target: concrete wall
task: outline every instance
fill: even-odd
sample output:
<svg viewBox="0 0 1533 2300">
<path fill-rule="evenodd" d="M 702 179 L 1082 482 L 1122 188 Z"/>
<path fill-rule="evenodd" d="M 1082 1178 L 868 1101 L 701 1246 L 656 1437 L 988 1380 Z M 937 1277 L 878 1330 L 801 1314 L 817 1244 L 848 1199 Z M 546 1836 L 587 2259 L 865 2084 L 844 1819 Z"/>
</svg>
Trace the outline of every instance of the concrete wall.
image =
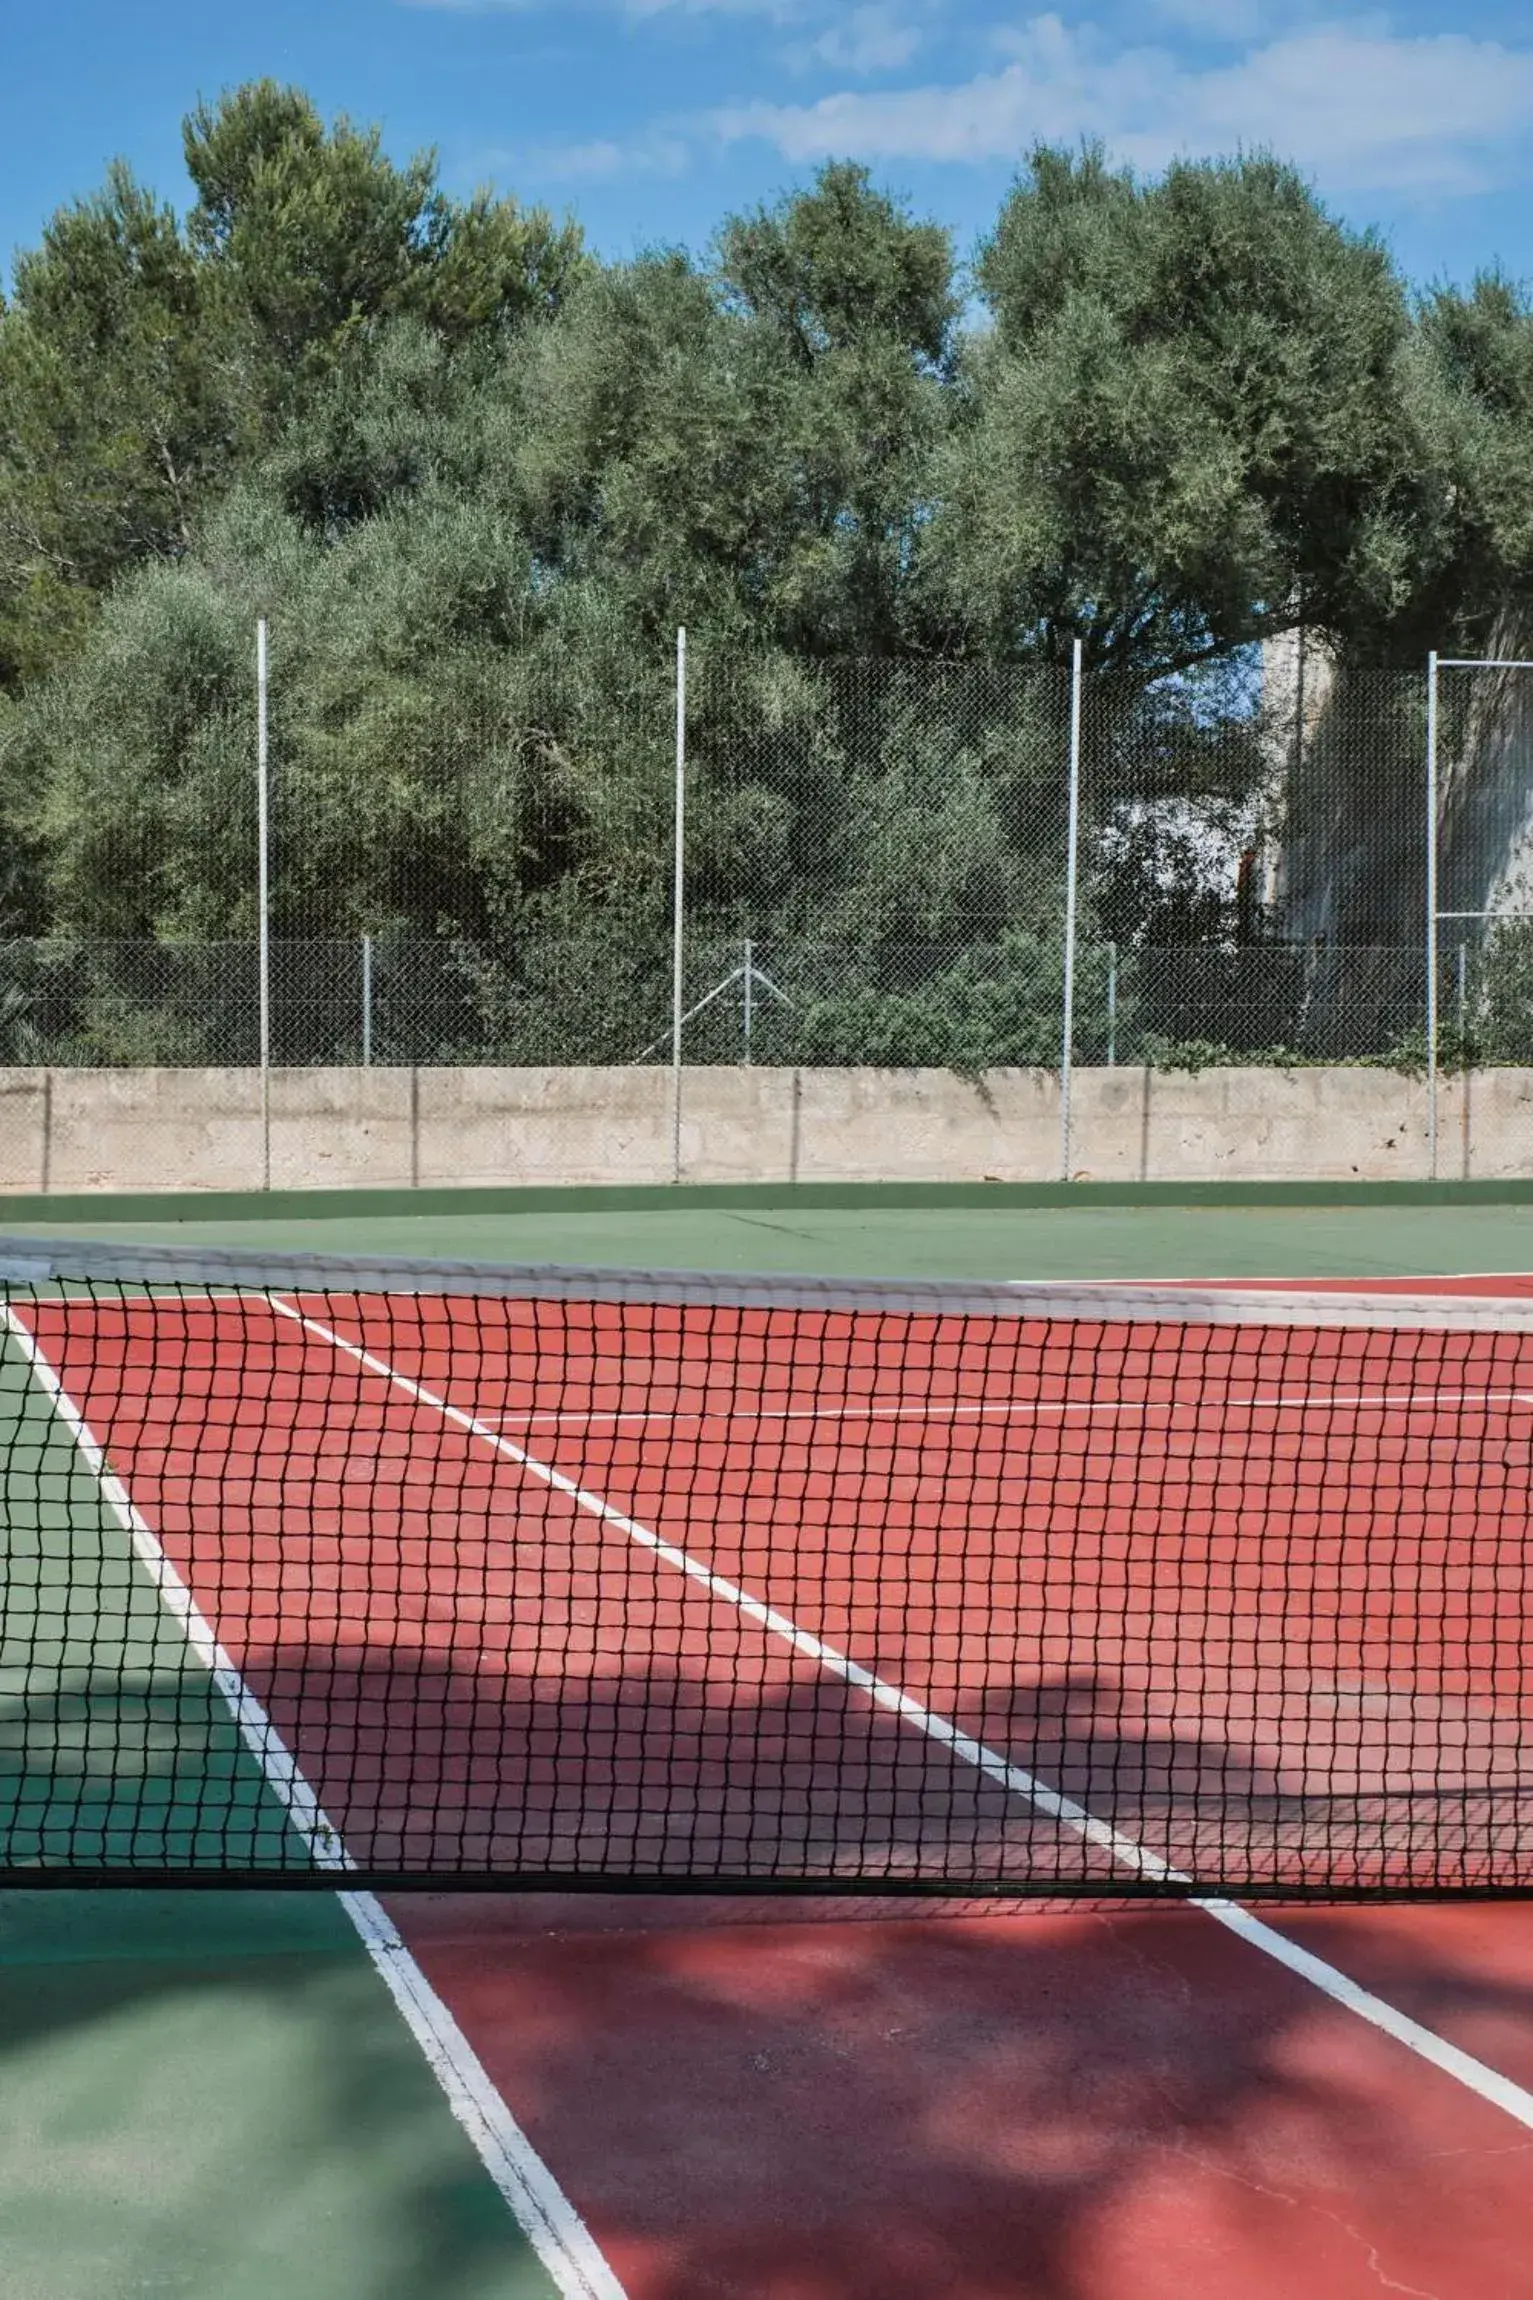
<svg viewBox="0 0 1533 2300">
<path fill-rule="evenodd" d="M 270 1180 L 275 1187 L 668 1181 L 671 1177 L 671 1079 L 663 1069 L 309 1070 L 274 1073 L 270 1083 Z M 714 1069 L 686 1073 L 682 1132 L 684 1177 L 690 1180 L 1049 1180 L 1060 1173 L 1059 1079 L 1050 1072 L 1006 1069 L 967 1079 L 946 1071 Z M 1072 1173 L 1083 1179 L 1413 1179 L 1427 1172 L 1427 1100 L 1423 1081 L 1365 1069 L 1214 1069 L 1195 1075 L 1122 1068 L 1078 1073 L 1074 1084 Z M 253 1188 L 263 1179 L 260 1078 L 248 1070 L 58 1070 L 0 1069 L 0 1191 Z M 1494 1178 L 1533 1174 L 1533 1070 L 1497 1070 L 1443 1082 L 1439 1099 L 1439 1173 Z"/>
</svg>

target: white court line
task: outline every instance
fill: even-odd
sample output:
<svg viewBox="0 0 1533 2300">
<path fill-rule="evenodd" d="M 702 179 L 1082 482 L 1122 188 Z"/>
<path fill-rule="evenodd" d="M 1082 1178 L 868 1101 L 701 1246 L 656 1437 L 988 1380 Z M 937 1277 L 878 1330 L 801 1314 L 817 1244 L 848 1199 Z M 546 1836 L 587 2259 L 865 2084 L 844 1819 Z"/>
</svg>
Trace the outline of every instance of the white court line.
<svg viewBox="0 0 1533 2300">
<path fill-rule="evenodd" d="M 464 2131 L 563 2300 L 627 2300 L 579 2215 L 516 2122 L 450 2011 L 433 1988 L 374 1895 L 338 1888 L 339 1900 Z M 154 1585 L 162 1603 L 213 1680 L 247 1746 L 316 1867 L 342 1874 L 356 1865 L 263 1706 L 254 1696 L 102 1449 L 36 1338 L 10 1305 L 0 1313 Z"/>
<path fill-rule="evenodd" d="M 1322 1412 L 1335 1408 L 1407 1410 L 1429 1412 L 1507 1405 L 1533 1407 L 1533 1392 L 1515 1390 L 1328 1393 L 1310 1390 L 1230 1399 L 1211 1394 L 1142 1401 L 1097 1398 L 1060 1400 L 898 1401 L 889 1405 L 853 1399 L 826 1406 L 795 1408 L 741 1408 L 737 1392 L 728 1405 L 662 1409 L 552 1410 L 495 1409 L 480 1415 L 485 1422 L 526 1428 L 617 1425 L 657 1422 L 670 1425 L 721 1419 L 758 1422 L 915 1420 L 943 1424 L 953 1420 L 1042 1417 L 1047 1415 L 1126 1416 L 1161 1413 Z M 184 1307 L 245 1301 L 266 1309 L 274 1298 L 246 1289 L 199 1288 L 195 1291 L 146 1289 L 131 1299 Z"/>
<path fill-rule="evenodd" d="M 198 1282 L 180 1288 L 147 1286 L 119 1292 L 115 1281 L 110 1306 L 126 1309 L 141 1303 L 162 1304 L 192 1310 L 210 1304 L 224 1305 L 248 1301 L 253 1305 L 264 1304 L 265 1297 L 251 1289 L 232 1285 L 225 1287 Z M 89 1305 L 98 1315 L 109 1302 L 100 1294 L 83 1290 L 74 1292 L 63 1291 L 50 1298 L 66 1305 Z M 75 1281 L 66 1280 L 61 1282 L 66 1288 Z"/>
<path fill-rule="evenodd" d="M 726 1420 L 762 1422 L 914 1420 L 943 1427 L 952 1421 L 984 1418 L 1029 1419 L 1051 1415 L 1120 1416 L 1185 1413 L 1399 1409 L 1435 1412 L 1506 1405 L 1533 1407 L 1533 1392 L 1511 1390 L 1333 1394 L 1306 1392 L 1228 1399 L 1208 1395 L 1140 1401 L 1106 1399 L 1056 1400 L 994 1400 L 969 1403 L 923 1400 L 884 1405 L 850 1400 L 823 1407 L 761 1408 L 739 1404 L 738 1393 L 716 1406 L 602 1410 L 497 1408 L 477 1417 L 487 1426 L 508 1424 L 523 1428 L 573 1426 L 587 1427 L 657 1422 L 669 1425 Z"/>
<path fill-rule="evenodd" d="M 1189 1883 L 1188 1875 L 924 1705 L 645 1525 L 360 1345 L 273 1294 L 272 1308 L 464 1433 L 481 1440 L 529 1475 L 690 1579 L 709 1594 L 908 1724 L 976 1770 L 1132 1872 L 1169 1883 Z M 1429 2030 L 1236 1903 L 1220 1898 L 1196 1897 L 1191 1902 L 1221 1926 L 1529 2129 L 1533 2129 L 1533 2093 Z"/>
<path fill-rule="evenodd" d="M 1415 1273 L 1375 1273 L 1367 1277 L 1312 1274 L 1297 1277 L 1281 1274 L 1248 1274 L 1236 1277 L 1180 1276 L 1091 1278 L 1063 1280 L 1015 1279 L 1007 1282 L 1022 1287 L 1059 1283 L 1089 1287 L 1173 1290 L 1181 1293 L 1216 1292 L 1245 1288 L 1291 1292 L 1306 1299 L 1313 1294 L 1342 1291 L 1383 1301 L 1432 1296 L 1433 1287 L 1447 1284 L 1509 1281 L 1521 1288 L 1533 1287 L 1533 1273 L 1497 1270 Z"/>
</svg>

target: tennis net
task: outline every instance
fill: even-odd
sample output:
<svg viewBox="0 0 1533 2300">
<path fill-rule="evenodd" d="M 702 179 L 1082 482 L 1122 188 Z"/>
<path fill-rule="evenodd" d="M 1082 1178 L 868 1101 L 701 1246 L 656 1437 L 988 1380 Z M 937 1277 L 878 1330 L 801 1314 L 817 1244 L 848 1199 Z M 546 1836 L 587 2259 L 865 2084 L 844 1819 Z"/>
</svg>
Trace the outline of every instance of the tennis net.
<svg viewBox="0 0 1533 2300">
<path fill-rule="evenodd" d="M 361 1885 L 907 1894 L 1345 1896 L 1525 1892 L 1532 1888 L 1533 1304 L 1216 1291 L 886 1284 L 533 1270 L 0 1240 L 4 1600 L 0 1600 L 0 1882 Z"/>
</svg>

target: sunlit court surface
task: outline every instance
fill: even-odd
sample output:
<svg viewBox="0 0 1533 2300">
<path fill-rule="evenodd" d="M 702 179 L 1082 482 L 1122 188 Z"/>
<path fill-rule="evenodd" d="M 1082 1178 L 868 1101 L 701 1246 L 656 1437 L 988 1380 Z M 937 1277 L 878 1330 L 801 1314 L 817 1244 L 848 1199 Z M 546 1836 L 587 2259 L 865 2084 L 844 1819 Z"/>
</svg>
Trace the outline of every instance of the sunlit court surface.
<svg viewBox="0 0 1533 2300">
<path fill-rule="evenodd" d="M 744 1238 L 724 1214 L 484 1220 L 471 1241 L 439 1226 L 210 1221 L 142 1260 L 128 1224 L 92 1260 L 8 1247 L 4 1392 L 7 1576 L 0 1741 L 7 1867 L 55 1882 L 2 1897 L 7 2292 L 516 2295 L 1046 2296 L 1533 2293 L 1533 1856 L 1527 1774 L 1533 1286 L 1516 1208 L 1459 1209 L 1424 1242 L 1408 1212 L 1078 1215 L 882 1211 L 765 1215 Z M 464 1253 L 538 1274 L 405 1279 L 386 1258 Z"/>
</svg>

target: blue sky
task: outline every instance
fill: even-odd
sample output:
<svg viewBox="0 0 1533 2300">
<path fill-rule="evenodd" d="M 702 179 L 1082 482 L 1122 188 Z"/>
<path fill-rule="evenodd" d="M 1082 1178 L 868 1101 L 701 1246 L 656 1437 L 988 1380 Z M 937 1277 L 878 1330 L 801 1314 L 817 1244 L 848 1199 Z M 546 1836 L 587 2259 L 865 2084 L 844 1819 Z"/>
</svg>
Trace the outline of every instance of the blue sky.
<svg viewBox="0 0 1533 2300">
<path fill-rule="evenodd" d="M 1383 13 L 1306 0 L 1122 0 L 1042 12 L 996 0 L 386 0 L 264 0 L 261 8 L 211 9 L 205 0 L 51 0 L 46 8 L 10 10 L 0 38 L 0 263 L 35 238 L 55 205 L 94 186 L 116 153 L 178 205 L 185 199 L 178 121 L 198 96 L 262 73 L 304 84 L 325 111 L 379 122 L 396 157 L 432 144 L 451 190 L 485 182 L 578 214 L 603 252 L 620 255 L 662 240 L 702 245 L 721 215 L 804 179 L 823 156 L 853 154 L 972 246 L 1031 140 L 1100 137 L 1117 156 L 1152 171 L 1177 152 L 1212 153 L 1266 143 L 1299 161 L 1338 213 L 1382 230 L 1411 279 L 1466 278 L 1491 263 L 1533 278 L 1533 25 L 1524 0 L 1412 0 Z"/>
</svg>

